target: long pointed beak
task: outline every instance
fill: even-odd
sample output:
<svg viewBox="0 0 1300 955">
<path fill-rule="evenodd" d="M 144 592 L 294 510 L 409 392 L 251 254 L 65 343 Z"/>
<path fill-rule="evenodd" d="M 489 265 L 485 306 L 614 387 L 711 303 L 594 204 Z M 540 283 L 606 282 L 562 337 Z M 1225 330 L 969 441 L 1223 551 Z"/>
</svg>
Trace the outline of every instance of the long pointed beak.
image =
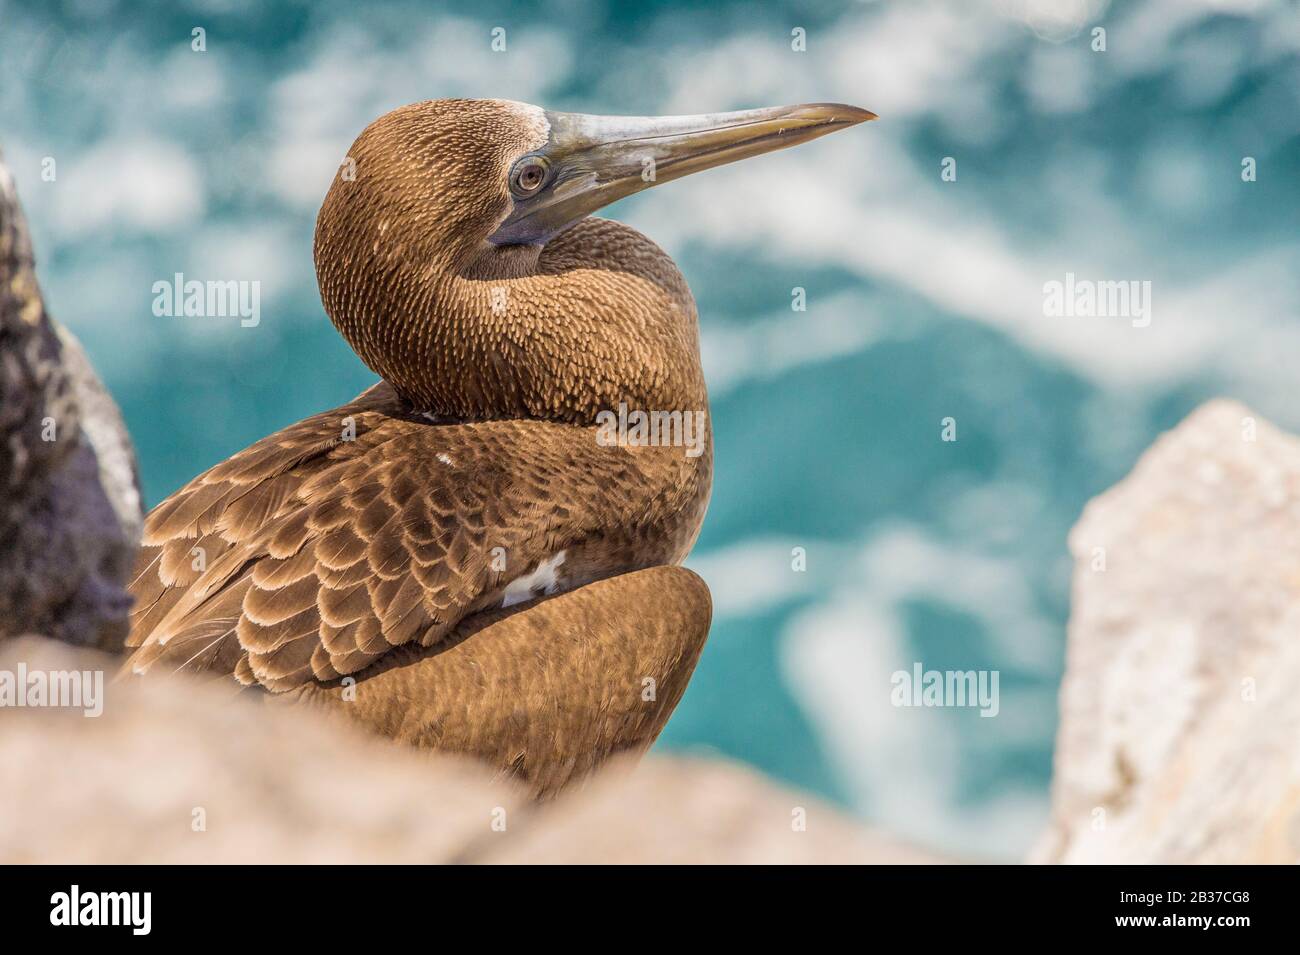
<svg viewBox="0 0 1300 955">
<path fill-rule="evenodd" d="M 874 112 L 839 104 L 810 104 L 690 116 L 662 117 L 628 117 L 546 112 L 551 131 L 547 145 L 514 163 L 541 163 L 545 178 L 533 195 L 514 194 L 514 209 L 490 239 L 497 244 L 542 243 L 589 214 L 621 198 L 689 174 L 794 145 L 876 118 Z"/>
</svg>

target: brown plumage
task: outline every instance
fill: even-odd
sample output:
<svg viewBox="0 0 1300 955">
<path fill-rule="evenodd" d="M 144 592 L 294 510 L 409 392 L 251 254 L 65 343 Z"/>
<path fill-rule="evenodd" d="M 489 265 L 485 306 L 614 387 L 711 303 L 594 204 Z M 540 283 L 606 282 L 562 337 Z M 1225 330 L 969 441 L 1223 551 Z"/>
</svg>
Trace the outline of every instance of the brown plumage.
<svg viewBox="0 0 1300 955">
<path fill-rule="evenodd" d="M 555 569 L 564 589 L 629 570 L 678 562 L 684 557 L 702 519 L 708 487 L 708 459 L 687 459 L 679 447 L 609 448 L 597 445 L 591 428 L 547 422 L 511 420 L 436 425 L 409 411 L 389 386 L 381 383 L 347 406 L 305 420 L 261 441 L 192 481 L 150 514 L 134 585 L 133 668 L 220 670 L 277 691 L 359 672 L 397 645 L 436 645 L 465 615 L 502 604 L 506 585 L 563 551 L 566 559 Z M 339 439 L 350 428 L 355 439 Z"/>
<path fill-rule="evenodd" d="M 132 672 L 190 670 L 235 679 L 291 700 L 331 703 L 374 730 L 415 745 L 478 755 L 548 793 L 617 750 L 648 747 L 681 696 L 708 631 L 709 594 L 698 578 L 679 567 L 699 532 L 710 490 L 712 462 L 695 306 L 683 277 L 661 249 L 629 227 L 584 216 L 597 205 L 642 187 L 622 168 L 648 149 L 672 178 L 710 165 L 799 141 L 871 117 L 840 106 L 768 111 L 667 121 L 593 120 L 500 101 L 433 101 L 399 109 L 372 124 L 354 144 L 321 209 L 314 248 L 324 309 L 355 350 L 384 380 L 348 404 L 287 427 L 196 478 L 150 513 L 133 584 Z M 597 440 L 599 415 L 620 407 L 700 414 L 702 454 L 676 446 L 612 446 Z M 653 124 L 640 138 L 627 132 L 634 123 Z"/>
<path fill-rule="evenodd" d="M 594 768 L 614 752 L 642 752 L 655 740 L 686 688 L 709 629 L 711 605 L 708 589 L 700 578 L 684 567 L 659 566 L 603 580 L 539 601 L 527 609 L 496 610 L 469 617 L 450 640 L 430 649 L 408 646 L 392 651 L 355 688 L 357 699 L 348 703 L 346 687 L 313 683 L 273 699 L 309 703 L 352 715 L 368 728 L 402 743 L 476 757 L 510 772 L 543 798 Z"/>
</svg>

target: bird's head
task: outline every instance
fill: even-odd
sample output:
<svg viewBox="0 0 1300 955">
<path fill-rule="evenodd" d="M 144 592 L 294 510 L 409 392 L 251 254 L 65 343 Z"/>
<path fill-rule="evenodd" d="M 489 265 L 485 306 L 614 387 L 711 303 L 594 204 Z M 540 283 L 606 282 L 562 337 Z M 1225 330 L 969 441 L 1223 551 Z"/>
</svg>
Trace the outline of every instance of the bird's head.
<svg viewBox="0 0 1300 955">
<path fill-rule="evenodd" d="M 493 288 L 521 294 L 529 307 L 514 315 L 545 323 L 536 285 L 525 288 L 510 284 L 582 266 L 600 268 L 603 253 L 624 276 L 631 271 L 616 249 L 583 248 L 574 227 L 599 209 L 623 197 L 702 170 L 787 147 L 875 118 L 869 111 L 836 104 L 816 104 L 689 116 L 649 117 L 601 116 L 547 111 L 527 104 L 500 100 L 432 100 L 399 108 L 374 121 L 357 139 L 339 169 L 318 217 L 315 246 L 317 272 L 326 311 L 363 359 L 413 401 L 460 414 L 503 411 L 482 395 L 483 382 L 472 383 L 475 400 L 468 403 L 406 379 L 432 348 L 508 352 L 492 335 L 508 332 L 509 303 L 499 309 Z M 441 310 L 456 319 L 451 335 L 439 334 L 440 317 L 428 311 Z M 508 375 L 515 390 L 529 386 Z M 480 321 L 465 313 L 484 308 Z M 541 336 L 556 338 L 553 324 Z M 570 311 L 583 305 L 569 297 Z"/>
</svg>

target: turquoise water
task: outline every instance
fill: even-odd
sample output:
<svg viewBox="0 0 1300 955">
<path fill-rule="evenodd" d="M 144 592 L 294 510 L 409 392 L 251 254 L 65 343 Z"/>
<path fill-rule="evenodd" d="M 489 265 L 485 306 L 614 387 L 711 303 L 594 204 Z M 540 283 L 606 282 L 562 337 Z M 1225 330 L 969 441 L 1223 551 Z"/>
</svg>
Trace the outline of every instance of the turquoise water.
<svg viewBox="0 0 1300 955">
<path fill-rule="evenodd" d="M 564 110 L 619 113 L 699 112 L 804 101 L 843 101 L 873 109 L 881 120 L 793 150 L 656 189 L 611 209 L 667 247 L 689 280 L 700 306 L 718 460 L 713 501 L 693 562 L 714 590 L 718 618 L 695 679 L 660 745 L 731 755 L 926 843 L 1017 856 L 1032 838 L 1045 812 L 1068 608 L 1067 532 L 1087 500 L 1122 477 L 1151 440 L 1208 397 L 1228 393 L 1285 427 L 1300 428 L 1293 390 L 1300 277 L 1300 16 L 1294 3 L 1102 2 L 712 4 L 606 3 L 342 4 L 17 4 L 0 0 L 0 140 L 30 214 L 49 306 L 82 340 L 123 409 L 137 445 L 147 500 L 154 504 L 196 473 L 278 427 L 346 400 L 373 380 L 322 315 L 309 257 L 314 216 L 338 158 L 369 119 L 400 103 L 440 96 L 503 96 Z M 1000 714 L 891 708 L 888 675 L 917 661 L 936 669 L 998 669 Z M 261 324 L 154 316 L 152 284 L 175 274 L 261 282 Z M 1084 279 L 1150 281 L 1150 321 L 1045 316 L 1042 287 L 1070 272 Z M 791 311 L 793 288 L 806 290 L 807 312 Z M 941 441 L 941 420 L 952 417 L 958 440 Z M 205 30 L 206 51 L 190 48 L 193 28 Z M 505 29 L 506 51 L 490 48 L 495 27 Z M 791 569 L 793 548 L 806 552 L 806 571 Z M 1242 181 L 1243 158 L 1254 159 L 1256 181 Z M 1106 29 L 1106 50 L 1094 50 L 1093 27 Z M 794 29 L 806 31 L 805 51 L 790 48 Z M 956 181 L 941 178 L 945 158 L 955 159 Z"/>
</svg>

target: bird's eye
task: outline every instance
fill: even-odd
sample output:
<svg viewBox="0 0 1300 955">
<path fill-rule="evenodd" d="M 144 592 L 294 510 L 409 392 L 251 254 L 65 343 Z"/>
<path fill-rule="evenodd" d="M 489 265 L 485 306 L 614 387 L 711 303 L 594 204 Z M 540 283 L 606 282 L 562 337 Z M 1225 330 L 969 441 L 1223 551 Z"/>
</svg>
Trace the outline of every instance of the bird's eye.
<svg viewBox="0 0 1300 955">
<path fill-rule="evenodd" d="M 539 156 L 530 156 L 517 163 L 511 173 L 510 180 L 511 189 L 517 197 L 527 197 L 537 192 L 546 181 L 548 170 L 548 165 L 545 159 Z"/>
</svg>

